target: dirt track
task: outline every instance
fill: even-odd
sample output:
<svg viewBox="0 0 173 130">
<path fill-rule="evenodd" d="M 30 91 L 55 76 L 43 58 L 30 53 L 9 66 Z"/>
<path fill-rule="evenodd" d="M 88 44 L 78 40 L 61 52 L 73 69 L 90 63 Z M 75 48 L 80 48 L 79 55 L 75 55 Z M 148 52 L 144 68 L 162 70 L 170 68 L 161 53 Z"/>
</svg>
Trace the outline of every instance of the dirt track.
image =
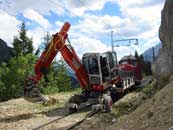
<svg viewBox="0 0 173 130">
<path fill-rule="evenodd" d="M 59 94 L 57 95 L 59 96 L 55 95 L 56 98 L 57 96 L 60 101 L 62 101 L 57 104 L 49 107 L 44 107 L 40 104 L 35 104 L 25 101 L 23 98 L 11 100 L 9 101 L 0 103 L 0 130 L 27 130 L 31 128 L 35 127 L 39 125 L 55 118 L 55 117 L 62 116 L 66 113 L 66 109 L 63 108 L 64 103 L 67 101 L 70 96 L 70 94 Z"/>
<path fill-rule="evenodd" d="M 140 103 L 146 98 L 146 95 L 140 92 L 132 92 L 125 96 L 120 100 L 114 104 L 114 108 L 112 113 L 104 113 L 98 114 L 91 118 L 89 118 L 85 121 L 79 126 L 74 129 L 77 130 L 134 130 L 173 130 L 173 86 L 173 80 L 170 83 L 150 99 L 145 100 L 143 104 Z M 11 100 L 9 101 L 0 103 L 0 130 L 27 130 L 38 126 L 51 120 L 64 115 L 67 111 L 63 106 L 70 96 L 70 94 L 59 94 L 54 96 L 61 101 L 56 105 L 49 107 L 44 107 L 39 104 L 35 104 L 27 102 L 23 98 Z M 61 121 L 61 122 L 50 125 L 41 130 L 64 130 L 76 121 L 80 120 L 86 113 L 78 113 Z M 118 117 L 116 110 L 121 105 L 121 112 L 124 108 L 127 111 L 123 111 L 124 116 Z M 128 106 L 137 106 L 141 104 L 135 111 L 131 110 L 132 107 L 128 108 Z M 126 102 L 126 105 L 123 103 Z"/>
</svg>

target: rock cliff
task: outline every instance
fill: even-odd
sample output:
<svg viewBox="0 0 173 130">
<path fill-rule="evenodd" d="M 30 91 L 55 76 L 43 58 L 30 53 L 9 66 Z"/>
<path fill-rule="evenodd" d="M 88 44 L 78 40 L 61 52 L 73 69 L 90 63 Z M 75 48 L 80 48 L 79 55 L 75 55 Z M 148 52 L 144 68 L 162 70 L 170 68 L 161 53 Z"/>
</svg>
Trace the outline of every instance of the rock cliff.
<svg viewBox="0 0 173 130">
<path fill-rule="evenodd" d="M 159 37 L 162 43 L 163 43 L 162 48 L 161 48 L 157 59 L 154 66 L 153 67 L 154 76 L 155 76 L 157 80 L 159 85 L 162 86 L 168 81 L 170 77 L 173 73 L 173 1 L 171 0 L 165 0 L 165 3 L 161 13 L 161 24 L 159 30 Z"/>
</svg>

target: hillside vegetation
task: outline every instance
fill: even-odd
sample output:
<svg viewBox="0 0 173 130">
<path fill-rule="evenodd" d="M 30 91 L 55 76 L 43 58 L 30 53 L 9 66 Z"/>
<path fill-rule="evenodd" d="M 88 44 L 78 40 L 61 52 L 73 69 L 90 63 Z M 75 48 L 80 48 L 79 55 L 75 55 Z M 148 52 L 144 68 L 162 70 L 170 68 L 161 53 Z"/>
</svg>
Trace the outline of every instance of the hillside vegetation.
<svg viewBox="0 0 173 130">
<path fill-rule="evenodd" d="M 38 49 L 34 55 L 33 40 L 27 36 L 26 30 L 25 23 L 22 23 L 18 36 L 15 36 L 12 44 L 14 48 L 12 50 L 11 48 L 11 53 L 9 52 L 8 60 L 6 59 L 2 63 L 0 59 L 0 101 L 4 101 L 15 98 L 19 98 L 23 96 L 23 92 L 24 82 L 26 78 L 32 74 L 34 74 L 34 67 L 40 55 L 39 51 L 40 52 L 43 51 L 49 43 L 50 39 L 49 35 L 45 38 L 47 38 L 47 42 L 42 44 L 42 48 L 38 48 Z M 39 84 L 42 93 L 47 94 L 53 94 L 58 92 L 62 92 L 74 90 L 74 87 L 78 86 L 78 84 L 72 86 L 72 82 L 74 81 L 74 77 L 73 80 L 68 74 L 67 65 L 63 59 L 58 59 L 60 60 L 55 60 L 44 75 L 42 79 Z M 4 46 L 6 45 L 5 43 Z"/>
</svg>

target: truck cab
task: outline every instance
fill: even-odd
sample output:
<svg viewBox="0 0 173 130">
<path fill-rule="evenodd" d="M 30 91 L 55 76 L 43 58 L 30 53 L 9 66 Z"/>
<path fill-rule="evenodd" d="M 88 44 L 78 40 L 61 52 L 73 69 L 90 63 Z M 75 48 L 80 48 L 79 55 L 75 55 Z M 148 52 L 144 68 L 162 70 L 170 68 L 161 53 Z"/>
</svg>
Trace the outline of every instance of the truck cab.
<svg viewBox="0 0 173 130">
<path fill-rule="evenodd" d="M 117 74 L 117 72 L 115 71 L 113 71 L 113 69 L 117 64 L 117 56 L 116 52 L 106 52 L 104 53 L 85 53 L 82 58 L 82 62 L 84 66 L 84 67 L 88 74 L 89 80 L 90 85 L 102 85 L 106 83 L 107 82 L 111 81 Z M 105 89 L 104 87 L 101 89 Z"/>
<path fill-rule="evenodd" d="M 136 85 L 139 85 L 142 79 L 141 69 L 141 65 L 139 60 L 133 56 L 131 55 L 127 56 L 125 56 L 120 59 L 119 64 L 123 64 L 121 65 L 125 64 L 129 64 L 133 66 L 134 67 L 133 71 L 134 79 Z"/>
</svg>

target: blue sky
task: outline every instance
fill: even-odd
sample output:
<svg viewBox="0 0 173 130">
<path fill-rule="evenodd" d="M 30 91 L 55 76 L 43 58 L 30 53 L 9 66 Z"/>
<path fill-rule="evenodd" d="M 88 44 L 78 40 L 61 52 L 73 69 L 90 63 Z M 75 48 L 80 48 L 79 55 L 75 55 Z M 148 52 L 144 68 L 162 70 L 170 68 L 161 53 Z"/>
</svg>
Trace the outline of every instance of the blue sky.
<svg viewBox="0 0 173 130">
<path fill-rule="evenodd" d="M 139 45 L 135 46 L 132 42 L 130 46 L 123 46 L 129 44 L 124 42 L 122 43 L 116 43 L 121 46 L 113 49 L 117 52 L 119 58 L 125 55 L 133 54 L 136 49 L 140 54 L 149 48 L 155 45 L 160 42 L 158 36 L 158 31 L 160 24 L 160 14 L 163 7 L 164 0 L 142 0 L 138 1 L 130 0 L 0 0 L 0 38 L 4 39 L 10 47 L 14 36 L 18 34 L 18 32 L 21 22 L 25 21 L 28 32 L 27 31 L 28 36 L 33 38 L 34 46 L 36 50 L 43 40 L 44 33 L 48 31 L 51 34 L 57 33 L 65 21 L 67 21 L 71 24 L 69 35 L 72 45 L 75 49 L 80 57 L 86 52 L 102 52 L 111 50 L 111 31 L 113 31 L 113 39 L 116 40 L 124 38 L 139 38 Z"/>
</svg>

